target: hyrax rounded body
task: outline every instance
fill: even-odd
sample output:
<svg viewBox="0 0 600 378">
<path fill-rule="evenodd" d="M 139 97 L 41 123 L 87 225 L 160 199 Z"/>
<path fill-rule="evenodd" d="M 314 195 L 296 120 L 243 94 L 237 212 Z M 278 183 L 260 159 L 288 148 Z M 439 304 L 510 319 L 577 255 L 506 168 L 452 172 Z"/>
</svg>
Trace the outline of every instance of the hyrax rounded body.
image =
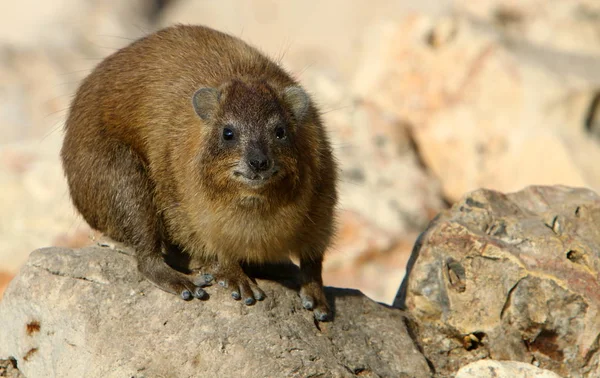
<svg viewBox="0 0 600 378">
<path fill-rule="evenodd" d="M 61 155 L 73 203 L 89 225 L 118 241 L 135 246 L 139 271 L 149 280 L 164 290 L 181 295 L 185 299 L 205 296 L 202 287 L 212 278 L 232 290 L 232 296 L 249 304 L 264 297 L 264 293 L 242 269 L 242 265 L 280 262 L 294 255 L 300 260 L 301 296 L 305 308 L 314 310 L 317 319 L 326 320 L 331 314 L 323 292 L 321 275 L 323 255 L 331 240 L 336 199 L 336 168 L 331 147 L 314 104 L 306 92 L 278 65 L 241 40 L 206 27 L 181 25 L 164 29 L 137 41 L 106 58 L 82 83 L 71 106 Z M 205 274 L 193 276 L 174 269 L 165 262 L 171 249 L 184 255 Z"/>
</svg>

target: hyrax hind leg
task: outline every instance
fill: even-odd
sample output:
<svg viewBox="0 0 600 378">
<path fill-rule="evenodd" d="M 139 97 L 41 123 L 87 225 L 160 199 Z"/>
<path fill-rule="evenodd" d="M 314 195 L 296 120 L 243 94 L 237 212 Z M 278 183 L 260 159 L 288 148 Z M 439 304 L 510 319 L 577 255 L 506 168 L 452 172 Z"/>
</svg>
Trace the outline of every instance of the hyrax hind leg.
<svg viewBox="0 0 600 378">
<path fill-rule="evenodd" d="M 62 152 L 63 163 L 74 205 L 91 227 L 96 229 L 116 240 L 133 246 L 136 250 L 137 267 L 144 277 L 163 290 L 179 295 L 186 300 L 193 298 L 202 298 L 207 295 L 202 288 L 210 282 L 211 276 L 201 275 L 195 278 L 188 276 L 173 269 L 164 260 L 162 249 L 163 245 L 161 220 L 153 201 L 153 187 L 141 159 L 126 145 L 96 140 L 86 146 L 83 141 L 71 137 L 67 133 Z"/>
</svg>

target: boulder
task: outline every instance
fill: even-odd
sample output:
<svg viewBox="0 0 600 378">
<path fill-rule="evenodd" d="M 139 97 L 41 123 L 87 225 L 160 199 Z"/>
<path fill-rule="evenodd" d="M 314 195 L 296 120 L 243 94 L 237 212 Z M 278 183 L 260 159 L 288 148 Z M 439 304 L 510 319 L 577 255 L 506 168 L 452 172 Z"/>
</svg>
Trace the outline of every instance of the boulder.
<svg viewBox="0 0 600 378">
<path fill-rule="evenodd" d="M 494 25 L 502 29 L 512 37 L 538 45 L 543 45 L 553 49 L 583 54 L 600 53 L 600 26 L 598 19 L 600 12 L 600 4 L 594 0 L 575 0 L 553 4 L 544 0 L 513 1 L 507 0 L 488 0 L 482 1 L 456 0 L 455 3 L 461 11 L 483 24 Z"/>
<path fill-rule="evenodd" d="M 40 246 L 51 245 L 65 245 L 72 246 L 74 239 L 79 239 L 80 244 L 87 242 L 91 244 L 89 227 L 73 208 L 68 193 L 68 187 L 62 170 L 59 155 L 63 133 L 57 132 L 47 138 L 45 143 L 34 141 L 0 145 L 0 208 L 10 216 L 0 217 L 0 269 L 13 276 L 26 261 L 30 252 Z M 0 288 L 3 281 L 0 276 Z"/>
<path fill-rule="evenodd" d="M 103 248 L 95 246 L 81 249 L 49 248 L 32 252 L 26 264 L 9 286 L 0 305 L 0 359 L 11 359 L 27 378 L 44 377 L 188 377 L 195 376 L 218 377 L 302 377 L 315 376 L 346 377 L 359 376 L 431 377 L 430 367 L 408 334 L 404 312 L 376 303 L 355 290 L 328 288 L 327 293 L 335 310 L 334 322 L 316 324 L 310 312 L 301 308 L 293 280 L 283 282 L 259 281 L 268 298 L 250 307 L 233 300 L 226 291 L 217 286 L 209 288 L 210 300 L 186 302 L 153 286 L 136 272 L 134 260 L 127 250 Z"/>
<path fill-rule="evenodd" d="M 14 360 L 6 360 L 0 359 L 0 377 L 15 378 L 24 378 L 16 366 L 16 361 Z"/>
<path fill-rule="evenodd" d="M 10 281 L 14 278 L 14 274 L 4 271 L 0 270 L 0 299 L 1 299 L 4 292 Z"/>
<path fill-rule="evenodd" d="M 467 195 L 450 209 L 440 214 L 419 237 L 408 264 L 407 273 L 393 305 L 405 309 L 415 318 L 415 330 L 424 353 L 441 376 L 450 376 L 467 363 L 486 358 L 532 363 L 561 375 L 571 377 L 600 377 L 600 354 L 598 348 L 600 333 L 600 197 L 591 190 L 559 186 L 549 187 L 532 186 L 515 193 L 507 194 L 481 189 Z"/>
<path fill-rule="evenodd" d="M 325 261 L 324 280 L 335 286 L 348 284 L 361 289 L 367 296 L 391 305 L 405 269 L 407 259 L 416 236 L 445 205 L 441 197 L 440 183 L 421 165 L 406 126 L 396 117 L 386 114 L 369 102 L 357 102 L 349 106 L 348 112 L 332 112 L 325 115 L 326 124 L 330 127 L 332 140 L 340 167 L 339 187 L 340 197 L 338 220 L 340 225 L 335 244 L 330 250 Z M 380 277 L 373 281 L 372 276 Z"/>
<path fill-rule="evenodd" d="M 482 360 L 468 364 L 460 369 L 454 378 L 562 378 L 549 370 L 542 369 L 530 364 L 521 362 L 509 361 Z"/>
<path fill-rule="evenodd" d="M 33 249 L 45 245 L 69 245 L 85 243 L 90 232 L 84 221 L 73 211 L 59 157 L 63 134 L 62 127 L 71 101 L 80 81 L 107 55 L 152 30 L 151 14 L 156 11 L 160 2 L 140 0 L 126 1 L 111 0 L 103 1 L 59 0 L 41 3 L 35 0 L 25 0 L 0 6 L 0 194 L 0 208 L 11 217 L 0 217 L 0 268 L 13 275 L 22 266 Z"/>
<path fill-rule="evenodd" d="M 563 3 L 559 6 L 547 1 L 460 1 L 454 14 L 437 17 L 419 13 L 375 25 L 364 36 L 364 47 L 353 79 L 352 90 L 355 99 L 369 101 L 384 112 L 388 112 L 407 124 L 422 162 L 440 181 L 445 198 L 454 203 L 466 192 L 482 187 L 507 192 L 518 190 L 527 185 L 551 185 L 560 184 L 600 189 L 600 171 L 595 161 L 600 158 L 600 145 L 590 137 L 590 131 L 597 135 L 594 109 L 600 82 L 597 15 L 600 11 L 599 2 L 592 0 L 576 0 Z M 492 13 L 491 20 L 478 15 L 487 12 L 471 9 L 484 7 Z M 512 4 L 515 10 L 505 7 Z"/>
</svg>

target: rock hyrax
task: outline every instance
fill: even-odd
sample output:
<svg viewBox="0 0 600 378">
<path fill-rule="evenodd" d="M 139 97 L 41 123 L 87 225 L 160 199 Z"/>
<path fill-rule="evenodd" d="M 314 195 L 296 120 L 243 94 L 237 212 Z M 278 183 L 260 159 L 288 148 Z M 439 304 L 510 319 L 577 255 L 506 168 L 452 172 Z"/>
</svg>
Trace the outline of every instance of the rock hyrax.
<svg viewBox="0 0 600 378">
<path fill-rule="evenodd" d="M 184 299 L 201 298 L 206 294 L 202 288 L 213 279 L 231 290 L 234 299 L 241 299 L 248 305 L 264 298 L 264 293 L 242 269 L 245 264 L 276 263 L 295 255 L 300 262 L 301 298 L 304 308 L 314 311 L 315 318 L 324 322 L 331 314 L 322 288 L 322 260 L 334 232 L 334 208 L 336 204 L 336 163 L 317 108 L 305 90 L 272 60 L 239 39 L 206 27 L 178 25 L 164 29 L 134 42 L 104 59 L 82 83 L 70 108 L 61 155 L 73 203 L 89 225 L 116 240 L 135 247 L 138 269 L 147 279 L 165 291 L 178 294 Z M 201 268 L 201 274 L 187 274 L 167 263 L 173 249 Z"/>
</svg>

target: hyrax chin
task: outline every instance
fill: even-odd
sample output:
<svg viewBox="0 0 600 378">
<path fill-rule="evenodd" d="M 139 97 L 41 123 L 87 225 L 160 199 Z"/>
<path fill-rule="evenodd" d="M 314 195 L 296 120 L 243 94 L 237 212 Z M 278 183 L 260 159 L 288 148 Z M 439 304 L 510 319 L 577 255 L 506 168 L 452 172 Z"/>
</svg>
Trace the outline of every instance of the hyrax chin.
<svg viewBox="0 0 600 378">
<path fill-rule="evenodd" d="M 263 264 L 283 261 L 294 255 L 300 260 L 301 298 L 304 308 L 314 311 L 315 318 L 325 322 L 331 315 L 323 290 L 321 275 L 323 256 L 332 236 L 336 190 L 336 168 L 330 144 L 315 106 L 307 93 L 278 65 L 241 40 L 205 27 L 181 25 L 164 29 L 137 41 L 106 58 L 82 83 L 71 106 L 61 156 L 74 205 L 91 226 L 116 240 L 136 247 L 138 270 L 149 280 L 163 290 L 180 295 L 184 299 L 203 298 L 206 294 L 202 288 L 214 280 L 230 290 L 234 299 L 241 299 L 248 305 L 264 298 L 264 293 L 242 269 L 241 264 Z M 198 275 L 185 274 L 165 263 L 173 249 L 201 268 Z"/>
</svg>

